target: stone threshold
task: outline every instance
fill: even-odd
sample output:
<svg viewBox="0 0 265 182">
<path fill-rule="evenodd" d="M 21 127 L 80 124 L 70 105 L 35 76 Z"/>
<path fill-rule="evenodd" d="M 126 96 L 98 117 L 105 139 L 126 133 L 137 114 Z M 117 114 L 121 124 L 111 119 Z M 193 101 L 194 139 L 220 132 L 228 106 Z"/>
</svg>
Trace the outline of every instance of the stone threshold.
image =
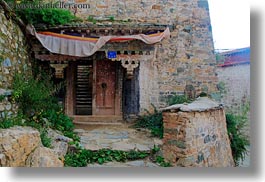
<svg viewBox="0 0 265 182">
<path fill-rule="evenodd" d="M 122 116 L 112 115 L 72 115 L 74 116 L 69 116 L 74 119 L 73 120 L 74 124 L 83 124 L 88 125 L 92 124 L 105 125 L 119 125 L 124 123 L 123 120 Z"/>
</svg>

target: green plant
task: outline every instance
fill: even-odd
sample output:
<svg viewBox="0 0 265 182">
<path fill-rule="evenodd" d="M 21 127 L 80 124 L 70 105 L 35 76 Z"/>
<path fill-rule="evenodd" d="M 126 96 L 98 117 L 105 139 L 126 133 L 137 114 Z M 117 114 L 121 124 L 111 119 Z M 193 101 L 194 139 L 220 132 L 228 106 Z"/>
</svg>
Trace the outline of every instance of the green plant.
<svg viewBox="0 0 265 182">
<path fill-rule="evenodd" d="M 51 144 L 52 142 L 51 138 L 48 137 L 48 134 L 46 129 L 41 129 L 40 134 L 40 136 L 42 143 L 44 147 L 51 148 Z"/>
<path fill-rule="evenodd" d="M 146 128 L 150 130 L 151 130 L 151 134 L 156 137 L 163 138 L 163 121 L 162 112 L 157 110 L 153 105 L 154 111 L 154 113 L 150 113 L 149 111 L 145 111 L 147 112 L 147 115 L 140 116 L 136 123 L 134 125 L 135 128 Z"/>
<path fill-rule="evenodd" d="M 221 62 L 223 62 L 225 60 L 226 56 L 219 54 L 221 53 L 217 53 L 215 54 L 216 56 L 216 61 Z"/>
<path fill-rule="evenodd" d="M 168 162 L 165 162 L 164 158 L 160 156 L 157 156 L 156 159 L 156 163 L 157 163 L 162 167 L 172 167 L 172 164 Z"/>
<path fill-rule="evenodd" d="M 31 76 L 25 76 L 22 74 L 16 74 L 14 78 L 13 85 L 13 93 L 12 97 L 14 101 L 15 101 L 19 104 L 21 112 L 25 115 L 29 117 L 39 113 L 45 110 L 53 109 L 55 110 L 59 110 L 59 106 L 55 97 L 54 98 L 54 94 L 58 92 L 59 88 L 59 86 L 55 86 L 52 81 L 51 77 L 46 74 L 43 73 L 35 77 Z"/>
<path fill-rule="evenodd" d="M 87 19 L 88 21 L 93 22 L 94 18 L 92 15 L 89 15 Z"/>
<path fill-rule="evenodd" d="M 50 128 L 60 131 L 66 136 L 72 138 L 75 142 L 80 140 L 77 134 L 73 132 L 74 125 L 71 119 L 63 113 L 63 110 L 56 100 L 55 94 L 62 88 L 62 84 L 56 85 L 53 84 L 52 77 L 48 74 L 41 71 L 34 70 L 37 74 L 35 74 L 35 78 L 33 75 L 16 74 L 14 78 L 13 87 L 13 94 L 12 96 L 13 100 L 17 102 L 19 106 L 19 112 L 20 114 L 26 122 L 24 123 L 28 126 L 31 126 L 38 129 L 41 134 L 43 144 L 48 146 L 49 142 L 43 130 Z"/>
<path fill-rule="evenodd" d="M 21 115 L 18 115 L 13 117 L 7 118 L 2 118 L 2 121 L 0 121 L 0 128 L 5 129 L 10 128 L 17 125 L 23 126 L 25 124 L 22 122 L 23 120 Z"/>
<path fill-rule="evenodd" d="M 0 95 L 0 102 L 4 101 L 4 100 L 6 96 L 4 95 Z"/>
<path fill-rule="evenodd" d="M 171 96 L 168 100 L 168 102 L 167 100 L 168 105 L 181 104 L 186 103 L 190 103 L 191 101 L 187 96 L 183 95 L 173 95 L 175 96 Z"/>
<path fill-rule="evenodd" d="M 27 7 L 39 6 L 40 5 L 46 8 L 30 8 L 16 9 L 16 12 L 25 23 L 29 23 L 35 25 L 40 24 L 53 25 L 51 26 L 58 25 L 62 25 L 76 21 L 77 19 L 69 10 L 58 8 L 47 8 L 49 4 L 47 4 L 37 0 L 35 0 L 32 2 L 23 1 L 20 3 L 24 3 Z"/>
<path fill-rule="evenodd" d="M 208 94 L 204 92 L 201 92 L 199 96 L 200 97 L 208 97 Z"/>
<path fill-rule="evenodd" d="M 226 86 L 224 82 L 219 82 L 217 85 L 217 87 L 218 91 L 216 92 L 210 94 L 212 95 L 210 95 L 212 99 L 217 100 L 215 101 L 221 102 L 221 101 L 225 94 L 227 94 L 227 91 Z"/>
<path fill-rule="evenodd" d="M 125 162 L 128 160 L 133 160 L 146 158 L 149 154 L 145 152 L 131 151 L 127 152 L 123 151 L 106 149 L 102 149 L 97 151 L 85 150 L 86 149 L 81 149 L 75 152 L 68 152 L 65 156 L 65 166 L 70 167 L 83 167 L 87 166 L 87 164 L 91 163 L 95 163 L 102 164 L 106 162 L 115 161 L 121 162 Z"/>
<path fill-rule="evenodd" d="M 115 21 L 115 17 L 114 16 L 110 16 L 108 17 L 109 21 L 113 21 L 111 22 Z"/>
<path fill-rule="evenodd" d="M 126 153 L 126 159 L 129 160 L 134 160 L 146 158 L 148 155 L 147 153 L 143 152 L 139 152 L 132 150 Z"/>
<path fill-rule="evenodd" d="M 242 130 L 244 127 L 246 123 L 246 119 L 245 116 L 239 115 L 230 114 L 226 114 L 226 119 L 228 135 L 229 135 L 230 143 L 232 151 L 233 158 L 236 165 L 237 167 L 239 164 L 240 160 L 242 160 L 242 162 L 245 158 L 245 155 L 248 153 L 247 148 L 247 147 L 249 144 L 249 142 L 247 138 L 243 133 Z"/>
<path fill-rule="evenodd" d="M 0 124 L 0 128 L 3 129 L 11 128 L 12 127 L 16 125 L 11 121 L 9 120 L 3 120 L 5 121 L 1 121 Z"/>
</svg>

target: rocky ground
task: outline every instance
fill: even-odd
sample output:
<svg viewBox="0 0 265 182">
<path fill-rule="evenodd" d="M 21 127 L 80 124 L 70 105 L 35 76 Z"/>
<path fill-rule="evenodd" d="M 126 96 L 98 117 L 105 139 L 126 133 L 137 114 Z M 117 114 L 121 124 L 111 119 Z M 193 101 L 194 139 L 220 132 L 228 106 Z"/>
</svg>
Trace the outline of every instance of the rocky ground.
<svg viewBox="0 0 265 182">
<path fill-rule="evenodd" d="M 153 149 L 154 145 L 158 146 L 162 144 L 162 141 L 159 139 L 151 137 L 150 132 L 144 129 L 137 130 L 132 128 L 128 125 L 85 125 L 78 125 L 75 130 L 80 137 L 80 144 L 86 149 L 91 150 L 108 149 L 126 151 L 134 150 L 141 151 L 149 151 Z M 127 162 L 126 163 L 112 162 L 101 165 L 97 164 L 89 164 L 88 167 L 159 167 L 158 165 L 152 162 L 148 159 L 144 160 L 139 160 Z"/>
<path fill-rule="evenodd" d="M 68 148 L 68 142 L 72 140 L 55 131 L 51 130 L 48 131 L 48 135 L 52 140 L 52 149 L 46 148 L 42 146 L 39 132 L 35 129 L 28 127 L 21 127 L 17 126 L 9 129 L 0 129 L 0 166 L 21 167 L 63 167 L 63 162 L 58 159 L 63 157 L 66 153 Z M 150 151 L 155 145 L 159 147 L 162 143 L 161 139 L 153 138 L 148 130 L 142 129 L 138 130 L 126 125 L 77 125 L 75 130 L 81 138 L 80 144 L 86 149 L 91 150 L 108 149 L 126 151 L 134 150 L 141 151 Z M 155 163 L 147 157 L 146 159 L 142 160 L 129 161 L 124 163 L 114 162 L 106 163 L 102 165 L 96 164 L 88 164 L 88 167 L 159 167 L 159 165 Z M 240 162 L 239 167 L 250 167 L 250 152 L 249 152 L 244 161 Z M 250 151 L 250 147 L 247 149 Z"/>
<path fill-rule="evenodd" d="M 151 137 L 150 131 L 143 129 L 138 130 L 133 128 L 129 125 L 77 125 L 75 130 L 81 138 L 80 144 L 86 149 L 91 150 L 97 150 L 105 148 L 110 148 L 108 149 L 127 151 L 131 150 L 146 151 L 151 150 L 155 145 L 157 146 L 162 145 L 162 141 L 160 139 Z M 126 163 L 112 162 L 106 163 L 102 165 L 96 164 L 89 164 L 88 167 L 160 167 L 148 159 L 145 160 L 139 160 L 127 162 Z M 250 147 L 248 147 L 249 154 L 246 156 L 245 160 L 240 162 L 239 167 L 250 167 Z"/>
</svg>

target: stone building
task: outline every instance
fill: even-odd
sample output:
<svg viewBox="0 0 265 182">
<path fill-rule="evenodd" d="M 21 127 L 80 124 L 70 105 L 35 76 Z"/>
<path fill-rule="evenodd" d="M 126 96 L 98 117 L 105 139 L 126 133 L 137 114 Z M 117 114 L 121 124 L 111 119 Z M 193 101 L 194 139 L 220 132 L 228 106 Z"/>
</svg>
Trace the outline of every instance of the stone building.
<svg viewBox="0 0 265 182">
<path fill-rule="evenodd" d="M 224 88 L 225 92 L 223 95 L 222 101 L 228 109 L 236 113 L 240 112 L 240 109 L 250 102 L 250 47 L 246 47 L 248 48 L 244 48 L 227 51 L 218 54 L 219 58 L 217 67 L 218 78 L 220 83 L 223 83 Z"/>
<path fill-rule="evenodd" d="M 60 95 L 66 113 L 77 121 L 82 122 L 99 121 L 116 121 L 133 118 L 138 115 L 144 114 L 146 110 L 152 111 L 153 107 L 162 108 L 166 106 L 168 98 L 177 94 L 187 94 L 192 97 L 196 97 L 202 92 L 209 93 L 216 92 L 216 87 L 218 80 L 216 73 L 216 65 L 209 12 L 208 0 L 140 0 L 130 1 L 102 0 L 98 1 L 86 0 L 80 0 L 73 3 L 89 5 L 85 8 L 74 9 L 75 15 L 81 17 L 84 21 L 76 24 L 61 26 L 35 26 L 36 32 L 30 28 L 32 35 L 30 43 L 32 52 L 30 55 L 39 62 L 40 66 L 49 66 L 54 72 L 54 79 L 66 82 L 66 91 Z M 23 52 L 24 45 L 18 45 L 4 38 L 5 34 L 1 33 L 1 51 L 7 45 L 23 48 L 18 50 L 22 55 L 13 60 L 6 51 L 0 54 L 3 58 L 0 75 L 2 80 L 5 79 L 6 60 L 10 60 L 13 69 L 17 61 L 24 61 L 28 57 Z M 91 47 L 80 44 L 86 40 L 91 42 L 103 40 L 104 44 L 93 52 L 95 45 Z M 4 23 L 4 28 L 1 24 L 1 29 L 10 28 L 1 11 L 1 19 Z M 23 35 L 19 33 L 13 38 L 24 44 Z M 88 48 L 93 54 L 86 54 Z M 112 41 L 116 37 L 120 40 Z M 10 32 L 6 29 L 1 32 Z M 28 65 L 24 63 L 20 65 Z"/>
</svg>

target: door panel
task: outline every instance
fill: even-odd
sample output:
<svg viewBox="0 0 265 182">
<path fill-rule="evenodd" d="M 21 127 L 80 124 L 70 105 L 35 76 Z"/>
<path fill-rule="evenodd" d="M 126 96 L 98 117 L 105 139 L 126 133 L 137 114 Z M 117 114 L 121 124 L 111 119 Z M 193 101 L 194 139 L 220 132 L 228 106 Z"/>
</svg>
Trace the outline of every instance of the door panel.
<svg viewBox="0 0 265 182">
<path fill-rule="evenodd" d="M 97 60 L 96 63 L 96 94 L 95 92 L 96 98 L 96 115 L 114 115 L 115 113 L 115 89 L 116 75 L 115 62 L 113 62 L 109 60 Z"/>
</svg>

